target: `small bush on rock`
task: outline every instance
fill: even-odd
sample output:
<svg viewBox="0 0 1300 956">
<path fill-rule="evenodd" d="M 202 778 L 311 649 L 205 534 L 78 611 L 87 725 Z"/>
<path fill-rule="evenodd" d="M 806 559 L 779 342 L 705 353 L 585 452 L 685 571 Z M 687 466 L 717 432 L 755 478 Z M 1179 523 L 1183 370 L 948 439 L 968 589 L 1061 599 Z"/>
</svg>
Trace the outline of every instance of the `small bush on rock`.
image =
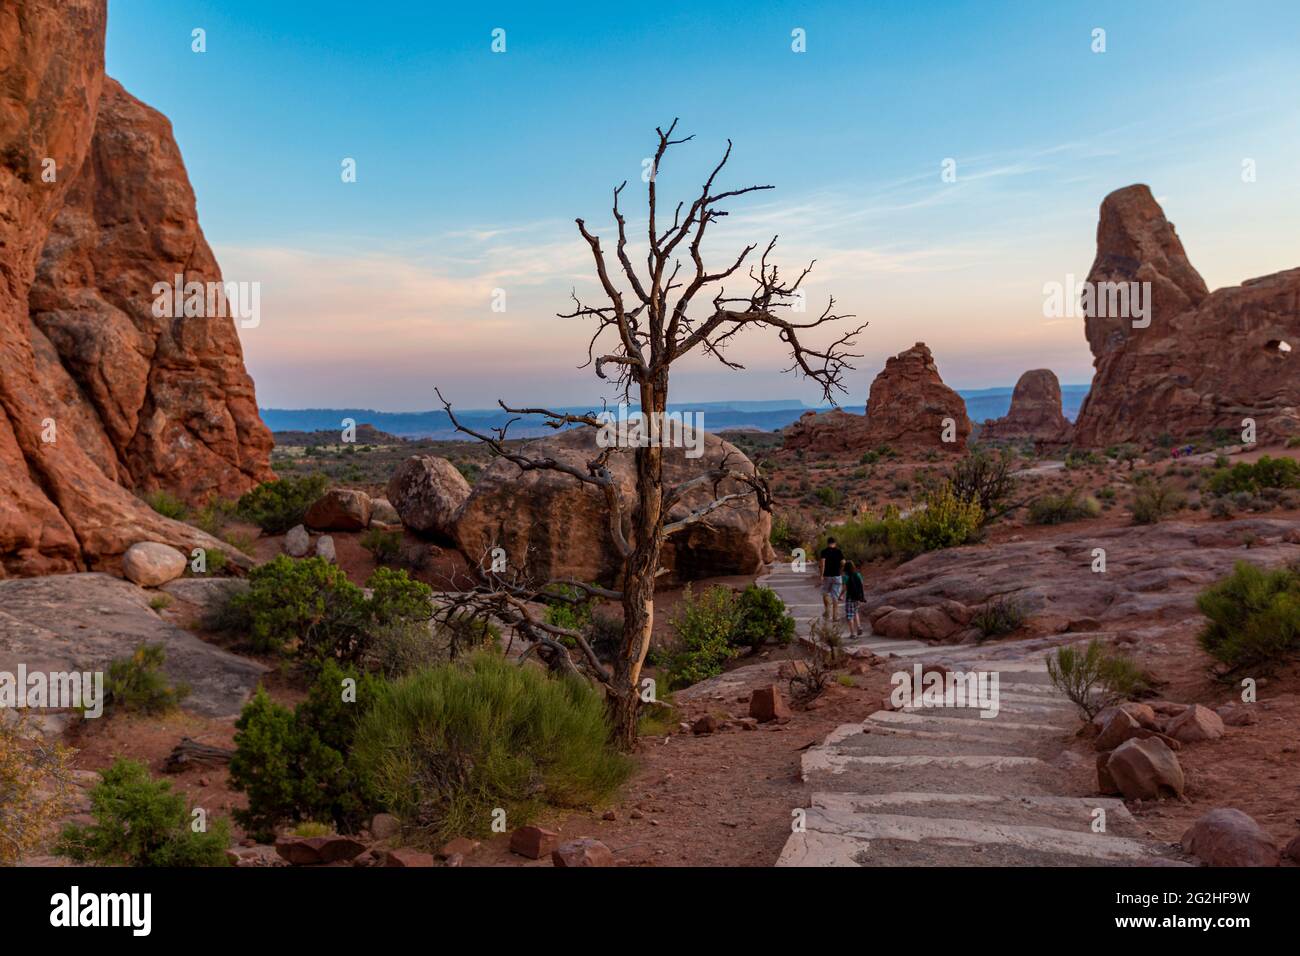
<svg viewBox="0 0 1300 956">
<path fill-rule="evenodd" d="M 1300 488 L 1300 462 L 1290 458 L 1271 458 L 1266 455 L 1254 463 L 1238 462 L 1230 468 L 1219 468 L 1209 477 L 1208 490 L 1214 494 L 1230 494 L 1242 492 L 1257 494 L 1265 489 Z"/>
<path fill-rule="evenodd" d="M 1055 525 L 1077 520 L 1096 518 L 1101 512 L 1101 506 L 1097 500 L 1089 496 L 1081 496 L 1077 488 L 1058 494 L 1045 494 L 1031 502 L 1028 509 L 1028 519 L 1030 523 L 1038 525 Z"/>
<path fill-rule="evenodd" d="M 1011 633 L 1024 625 L 1027 615 L 1021 603 L 1014 597 L 1003 595 L 995 598 L 982 607 L 972 616 L 970 624 L 981 632 L 982 640 Z"/>
<path fill-rule="evenodd" d="M 146 714 L 160 714 L 175 708 L 190 692 L 190 686 L 183 682 L 173 685 L 162 671 L 166 656 L 164 644 L 142 644 L 128 657 L 115 659 L 109 663 L 105 684 L 105 703 L 108 708 L 119 708 L 123 711 Z"/>
<path fill-rule="evenodd" d="M 1014 493 L 1017 482 L 1010 472 L 1013 459 L 1010 449 L 1004 449 L 997 454 L 981 449 L 958 462 L 949 476 L 954 495 L 962 502 L 974 502 L 979 505 L 984 521 L 988 521 L 1000 511 L 1004 502 Z"/>
<path fill-rule="evenodd" d="M 496 653 L 478 652 L 461 663 L 423 670 L 383 687 L 357 728 L 354 753 L 359 772 L 373 783 L 380 805 L 423 832 L 432 844 L 454 835 L 488 833 L 494 808 L 503 808 L 512 827 L 527 823 L 542 806 L 586 806 L 607 798 L 626 777 L 631 767 L 627 759 L 610 748 L 603 696 L 583 680 L 552 678 L 538 668 L 513 664 Z"/>
<path fill-rule="evenodd" d="M 1129 506 L 1135 524 L 1153 524 L 1183 508 L 1186 503 L 1184 495 L 1173 487 L 1169 482 L 1148 477 L 1136 483 L 1133 499 Z"/>
<path fill-rule="evenodd" d="M 206 833 L 192 830 L 192 815 L 183 795 L 174 793 L 169 782 L 152 780 L 144 763 L 119 758 L 112 766 L 101 772 L 101 781 L 90 790 L 91 811 L 96 823 L 85 826 L 70 824 L 63 830 L 59 850 L 77 861 L 114 865 L 161 867 L 226 866 L 225 850 L 230 844 L 229 823 L 223 818 L 208 821 Z"/>
</svg>

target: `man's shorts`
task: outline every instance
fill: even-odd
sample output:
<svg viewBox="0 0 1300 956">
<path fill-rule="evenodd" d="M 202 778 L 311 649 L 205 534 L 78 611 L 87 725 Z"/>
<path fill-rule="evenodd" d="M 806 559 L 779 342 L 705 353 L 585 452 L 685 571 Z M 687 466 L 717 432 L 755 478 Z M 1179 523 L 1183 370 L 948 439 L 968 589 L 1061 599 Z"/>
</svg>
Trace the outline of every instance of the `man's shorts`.
<svg viewBox="0 0 1300 956">
<path fill-rule="evenodd" d="M 821 593 L 832 597 L 838 599 L 842 588 L 842 579 L 838 576 L 823 576 L 821 586 Z"/>
</svg>

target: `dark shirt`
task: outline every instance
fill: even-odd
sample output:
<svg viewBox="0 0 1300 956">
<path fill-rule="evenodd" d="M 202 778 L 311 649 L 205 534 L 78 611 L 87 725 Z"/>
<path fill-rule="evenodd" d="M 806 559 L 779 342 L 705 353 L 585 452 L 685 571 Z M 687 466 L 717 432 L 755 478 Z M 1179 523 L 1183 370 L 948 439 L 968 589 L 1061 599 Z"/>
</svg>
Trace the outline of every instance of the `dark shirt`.
<svg viewBox="0 0 1300 956">
<path fill-rule="evenodd" d="M 863 579 L 857 571 L 845 574 L 846 590 L 846 597 L 850 600 L 860 602 L 865 599 Z"/>
<path fill-rule="evenodd" d="M 820 551 L 819 558 L 825 562 L 822 574 L 826 577 L 840 577 L 844 558 L 842 551 L 836 546 L 829 546 Z"/>
</svg>

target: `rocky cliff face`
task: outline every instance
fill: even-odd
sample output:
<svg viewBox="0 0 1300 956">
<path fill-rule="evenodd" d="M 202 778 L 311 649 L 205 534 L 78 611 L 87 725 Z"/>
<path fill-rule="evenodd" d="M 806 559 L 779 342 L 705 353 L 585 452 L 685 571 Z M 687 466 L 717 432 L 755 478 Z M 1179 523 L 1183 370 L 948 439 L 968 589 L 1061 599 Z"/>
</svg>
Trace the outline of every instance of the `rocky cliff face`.
<svg viewBox="0 0 1300 956">
<path fill-rule="evenodd" d="M 897 449 L 911 452 L 929 450 L 959 452 L 964 450 L 972 429 L 963 398 L 943 383 L 931 352 L 924 343 L 916 343 L 913 347 L 889 359 L 871 385 L 867 406 L 865 440 L 871 447 L 885 443 Z M 952 420 L 952 442 L 944 441 L 947 418 Z"/>
<path fill-rule="evenodd" d="M 1061 391 L 1058 377 L 1049 369 L 1038 369 L 1025 372 L 1016 384 L 1007 416 L 985 422 L 980 431 L 980 440 L 1022 440 L 1027 439 L 1049 444 L 1063 444 L 1069 442 L 1072 432 L 1071 423 L 1063 416 Z"/>
<path fill-rule="evenodd" d="M 1150 441 L 1167 432 L 1177 438 L 1200 437 L 1215 427 L 1240 432 L 1243 418 L 1254 418 L 1259 439 L 1266 442 L 1300 432 L 1300 356 L 1294 349 L 1300 346 L 1300 269 L 1293 269 L 1211 292 L 1189 261 L 1180 240 L 1146 185 L 1133 185 L 1110 194 L 1102 203 L 1097 235 L 1097 254 L 1088 277 L 1090 283 L 1151 283 L 1150 326 L 1135 328 L 1130 316 L 1091 316 L 1085 319 L 1086 335 L 1094 356 L 1096 374 L 1075 426 L 1074 444 L 1089 448 L 1130 441 Z"/>
<path fill-rule="evenodd" d="M 185 547 L 222 545 L 193 528 L 159 517 L 132 492 L 166 488 L 196 501 L 212 491 L 234 495 L 269 475 L 270 436 L 260 421 L 232 321 L 205 318 L 157 319 L 152 315 L 153 286 L 181 272 L 189 282 L 221 278 L 197 224 L 193 196 L 167 122 L 103 76 L 105 0 L 65 0 L 57 5 L 19 0 L 0 9 L 0 187 L 0 505 L 0 560 L 5 576 L 111 567 L 130 544 L 147 538 Z"/>
</svg>

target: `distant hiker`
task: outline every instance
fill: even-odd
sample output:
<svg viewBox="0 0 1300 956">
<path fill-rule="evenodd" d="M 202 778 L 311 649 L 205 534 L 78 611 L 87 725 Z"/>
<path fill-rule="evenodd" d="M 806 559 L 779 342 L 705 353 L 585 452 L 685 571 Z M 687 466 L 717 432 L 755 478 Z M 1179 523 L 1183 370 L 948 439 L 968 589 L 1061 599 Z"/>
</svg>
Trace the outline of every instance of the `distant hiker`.
<svg viewBox="0 0 1300 956">
<path fill-rule="evenodd" d="M 861 632 L 858 622 L 858 605 L 865 599 L 864 586 L 862 577 L 851 560 L 845 560 L 843 568 L 843 578 L 845 598 L 845 618 L 848 623 L 850 636 L 860 636 Z"/>
<path fill-rule="evenodd" d="M 842 585 L 842 573 L 844 557 L 834 537 L 829 537 L 826 545 L 819 554 L 819 563 L 821 575 L 821 591 L 826 618 L 833 622 L 837 619 L 837 608 Z"/>
</svg>

